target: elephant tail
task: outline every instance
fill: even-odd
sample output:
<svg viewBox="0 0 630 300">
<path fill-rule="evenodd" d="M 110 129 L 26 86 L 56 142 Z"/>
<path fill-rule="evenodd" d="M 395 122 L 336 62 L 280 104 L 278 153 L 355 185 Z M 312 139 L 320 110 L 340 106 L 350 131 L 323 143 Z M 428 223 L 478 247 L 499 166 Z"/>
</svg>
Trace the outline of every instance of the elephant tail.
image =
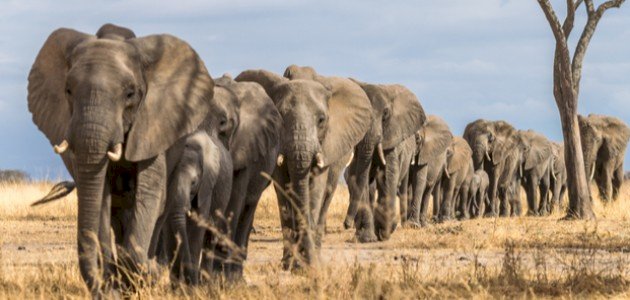
<svg viewBox="0 0 630 300">
<path fill-rule="evenodd" d="M 50 202 L 61 199 L 69 194 L 75 189 L 76 185 L 73 181 L 63 181 L 53 186 L 49 193 L 43 198 L 32 203 L 31 206 L 38 206 Z"/>
</svg>

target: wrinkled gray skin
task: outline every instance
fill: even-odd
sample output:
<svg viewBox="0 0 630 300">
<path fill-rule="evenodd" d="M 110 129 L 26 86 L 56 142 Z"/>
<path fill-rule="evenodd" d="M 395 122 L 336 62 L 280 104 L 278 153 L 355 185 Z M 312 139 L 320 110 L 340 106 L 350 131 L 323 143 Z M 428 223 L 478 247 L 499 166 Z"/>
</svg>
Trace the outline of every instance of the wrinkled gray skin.
<svg viewBox="0 0 630 300">
<path fill-rule="evenodd" d="M 397 193 L 401 195 L 401 221 L 406 222 L 407 215 L 406 208 L 408 193 L 404 192 L 409 186 L 400 186 L 402 180 L 406 180 L 409 164 L 401 167 L 400 163 L 406 161 L 407 149 L 401 149 L 404 140 L 414 135 L 426 121 L 426 116 L 420 102 L 412 92 L 402 85 L 387 85 L 363 83 L 355 80 L 365 92 L 369 98 L 372 106 L 373 121 L 369 130 L 355 149 L 353 160 L 348 168 L 347 180 L 350 197 L 350 203 L 344 225 L 348 229 L 353 222 L 356 229 L 356 237 L 359 242 L 371 242 L 388 239 L 396 226 L 397 218 L 394 210 Z M 379 197 L 374 208 L 370 203 L 370 186 L 378 181 L 376 174 L 382 174 L 379 185 Z M 402 187 L 404 194 L 400 191 Z"/>
<path fill-rule="evenodd" d="M 429 223 L 427 219 L 428 211 L 429 199 L 438 183 L 442 177 L 446 165 L 447 155 L 447 151 L 450 147 L 453 140 L 453 136 L 448 126 L 444 120 L 437 116 L 429 115 L 427 119 L 427 123 L 415 134 L 416 144 L 416 148 L 415 155 L 411 162 L 409 169 L 409 188 L 410 192 L 408 210 L 408 223 L 412 226 L 425 226 Z M 436 201 L 439 197 L 433 197 Z"/>
<path fill-rule="evenodd" d="M 439 207 L 438 221 L 442 222 L 451 220 L 456 217 L 463 219 L 469 218 L 469 210 L 466 206 L 468 197 L 469 180 L 474 172 L 472 157 L 472 151 L 466 141 L 460 137 L 454 137 L 451 145 L 447 154 L 447 160 L 441 184 L 442 201 L 438 203 Z"/>
<path fill-rule="evenodd" d="M 172 263 L 171 276 L 175 279 L 184 279 L 186 283 L 198 284 L 199 278 L 199 266 L 207 228 L 199 225 L 198 221 L 186 216 L 192 212 L 200 219 L 215 225 L 222 221 L 215 219 L 223 215 L 228 204 L 232 183 L 232 158 L 219 139 L 210 136 L 205 130 L 201 129 L 186 137 L 182 143 L 178 143 L 178 147 L 183 146 L 179 160 L 170 176 L 167 192 L 167 205 L 166 212 L 158 222 L 158 227 L 163 221 L 167 222 L 162 229 L 162 245 L 168 258 L 167 263 Z"/>
<path fill-rule="evenodd" d="M 564 158 L 564 148 L 562 144 L 552 142 L 552 162 L 553 166 L 550 171 L 553 171 L 550 177 L 550 197 L 541 200 L 540 210 L 544 214 L 550 214 L 561 207 L 561 203 L 567 188 L 567 173 Z"/>
<path fill-rule="evenodd" d="M 280 148 L 280 134 L 282 126 L 282 119 L 272 100 L 261 86 L 254 82 L 236 82 L 228 74 L 222 77 L 215 79 L 215 94 L 208 117 L 202 126 L 208 131 L 214 132 L 213 135 L 219 137 L 228 149 L 234 162 L 233 178 L 233 187 L 225 216 L 230 220 L 228 231 L 232 240 L 241 250 L 235 251 L 230 251 L 224 247 L 217 247 L 212 268 L 214 272 L 223 271 L 228 279 L 242 279 L 243 263 L 247 257 L 247 247 L 257 205 L 264 190 L 269 184 L 269 180 L 260 173 L 271 175 L 276 167 L 276 161 Z M 203 264 L 206 271 L 211 271 L 210 260 L 204 256 Z"/>
<path fill-rule="evenodd" d="M 628 142 L 630 139 L 630 128 L 621 120 L 615 117 L 591 114 L 586 117 L 579 115 L 578 118 L 586 173 L 589 177 L 589 181 L 595 180 L 599 191 L 600 196 L 604 201 L 616 200 L 619 194 L 619 190 L 623 182 L 623 163 Z"/>
<path fill-rule="evenodd" d="M 527 215 L 534 216 L 546 213 L 547 209 L 539 205 L 540 199 L 547 199 L 548 194 L 550 187 L 550 178 L 552 163 L 552 146 L 550 141 L 542 135 L 531 130 L 524 131 L 520 130 L 516 133 L 518 147 L 521 152 L 522 158 L 519 172 L 522 174 L 521 183 L 527 195 L 528 210 Z"/>
<path fill-rule="evenodd" d="M 190 46 L 181 40 L 169 35 L 158 35 L 136 38 L 131 30 L 108 24 L 102 27 L 96 37 L 69 29 L 58 29 L 50 35 L 40 51 L 29 74 L 28 93 L 28 104 L 34 122 L 61 154 L 64 163 L 76 183 L 78 202 L 78 230 L 77 237 L 80 272 L 93 296 L 100 296 L 117 266 L 123 265 L 139 273 L 148 269 L 147 256 L 157 218 L 164 209 L 167 179 L 175 164 L 166 158 L 169 150 L 176 142 L 196 129 L 207 113 L 213 94 L 213 82 L 201 60 Z M 114 233 L 114 240 L 118 247 L 118 262 L 113 261 L 110 228 Z M 98 262 L 100 256 L 106 265 L 100 269 Z"/>
<path fill-rule="evenodd" d="M 236 82 L 251 81 L 259 83 L 274 102 L 283 120 L 280 138 L 280 153 L 273 176 L 278 185 L 276 189 L 284 238 L 283 265 L 286 269 L 308 265 L 317 265 L 319 261 L 319 241 L 321 224 L 325 224 L 325 194 L 332 192 L 330 184 L 332 177 L 338 177 L 352 150 L 365 134 L 369 127 L 372 117 L 369 99 L 359 87 L 348 79 L 333 77 L 318 77 L 314 79 L 288 79 L 264 70 L 247 70 L 236 76 Z M 293 65 L 285 70 L 285 77 L 294 78 Z"/>
<path fill-rule="evenodd" d="M 520 197 L 521 184 L 523 176 L 522 168 L 523 160 L 523 154 L 522 147 L 517 147 L 517 134 L 512 135 L 513 146 L 506 150 L 505 158 L 502 164 L 501 173 L 499 174 L 498 187 L 498 197 L 501 201 L 500 206 L 500 210 L 501 216 L 505 217 L 510 216 L 514 217 L 522 215 L 522 207 Z M 490 201 L 486 201 L 486 207 L 490 205 Z"/>
<path fill-rule="evenodd" d="M 487 192 L 489 185 L 489 178 L 487 174 L 484 170 L 476 170 L 472 175 L 469 181 L 468 199 L 467 201 L 466 208 L 469 213 L 471 217 L 478 217 L 482 216 L 484 211 L 485 205 L 487 201 Z"/>
<path fill-rule="evenodd" d="M 509 186 L 513 184 L 513 176 L 503 176 L 506 166 L 511 164 L 507 160 L 511 149 L 514 149 L 516 142 L 514 136 L 516 130 L 511 125 L 504 121 L 490 121 L 479 119 L 468 124 L 465 129 L 463 136 L 468 143 L 473 152 L 472 154 L 475 170 L 484 169 L 490 178 L 489 196 L 490 202 L 486 207 L 485 215 L 490 217 L 499 215 L 499 186 Z M 505 197 L 501 197 L 501 215 L 505 216 L 509 215 L 508 204 L 508 199 Z M 512 155 L 513 158 L 517 157 Z"/>
</svg>

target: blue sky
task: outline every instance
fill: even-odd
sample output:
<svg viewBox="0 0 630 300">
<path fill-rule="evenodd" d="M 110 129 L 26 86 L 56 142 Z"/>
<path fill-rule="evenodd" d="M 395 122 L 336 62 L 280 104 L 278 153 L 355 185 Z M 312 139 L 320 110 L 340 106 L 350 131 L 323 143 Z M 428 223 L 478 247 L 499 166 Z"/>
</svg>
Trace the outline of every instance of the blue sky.
<svg viewBox="0 0 630 300">
<path fill-rule="evenodd" d="M 0 96 L 1 144 L 0 169 L 15 168 L 26 170 L 34 177 L 56 178 L 65 174 L 63 165 L 44 137 L 33 124 L 26 103 L 27 74 L 38 51 L 48 35 L 56 28 L 68 27 L 92 34 L 104 23 L 110 22 L 129 27 L 139 36 L 157 33 L 171 33 L 187 41 L 200 53 L 213 77 L 228 72 L 235 75 L 247 68 L 262 68 L 281 73 L 289 64 L 312 65 L 322 74 L 350 76 L 366 81 L 404 84 L 415 92 L 428 113 L 443 116 L 455 134 L 461 134 L 467 123 L 478 118 L 507 120 L 520 129 L 533 129 L 543 133 L 553 140 L 562 140 L 559 117 L 552 95 L 551 76 L 554 39 L 536 0 L 457 0 L 373 1 L 357 0 L 335 1 L 263 0 L 209 1 L 165 1 L 161 4 L 154 0 L 108 1 L 56 1 L 5 0 L 0 5 Z M 601 22 L 586 57 L 581 90 L 579 111 L 584 114 L 597 113 L 615 115 L 630 124 L 630 3 L 619 9 L 609 10 Z M 573 43 L 585 21 L 582 7 L 574 34 Z M 564 14 L 564 1 L 552 1 L 560 15 Z M 630 170 L 630 152 L 626 157 L 626 168 Z"/>
</svg>

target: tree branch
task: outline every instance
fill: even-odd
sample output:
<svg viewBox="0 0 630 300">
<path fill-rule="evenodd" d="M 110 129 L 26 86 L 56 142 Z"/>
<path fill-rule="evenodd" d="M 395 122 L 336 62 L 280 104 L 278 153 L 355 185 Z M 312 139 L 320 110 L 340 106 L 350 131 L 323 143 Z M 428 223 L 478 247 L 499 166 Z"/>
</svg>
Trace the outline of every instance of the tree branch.
<svg viewBox="0 0 630 300">
<path fill-rule="evenodd" d="M 577 96 L 579 94 L 582 66 L 586 51 L 599 22 L 606 10 L 614 7 L 619 8 L 626 0 L 610 0 L 603 3 L 595 10 L 594 7 L 593 0 L 585 0 L 588 19 L 581 36 L 577 44 L 572 63 L 573 88 Z"/>
</svg>

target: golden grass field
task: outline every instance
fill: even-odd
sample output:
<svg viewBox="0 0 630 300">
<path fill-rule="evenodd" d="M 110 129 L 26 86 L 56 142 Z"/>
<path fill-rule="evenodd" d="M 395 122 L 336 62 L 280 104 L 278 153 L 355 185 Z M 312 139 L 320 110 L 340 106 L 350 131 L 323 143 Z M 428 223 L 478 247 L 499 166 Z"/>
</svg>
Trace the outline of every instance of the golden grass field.
<svg viewBox="0 0 630 300">
<path fill-rule="evenodd" d="M 339 188 L 330 209 L 327 234 L 323 243 L 321 268 L 315 272 L 292 274 L 281 269 L 282 244 L 274 192 L 268 189 L 263 196 L 255 220 L 256 232 L 252 235 L 245 273 L 245 282 L 235 285 L 211 284 L 193 288 L 171 286 L 166 271 L 155 285 L 141 288 L 132 298 L 222 298 L 226 299 L 307 298 L 515 298 L 535 297 L 590 298 L 607 297 L 630 298 L 630 184 L 625 184 L 620 201 L 607 205 L 595 200 L 596 221 L 560 221 L 561 213 L 542 218 L 481 219 L 432 225 L 421 229 L 398 229 L 388 242 L 361 244 L 352 242 L 354 230 L 344 230 L 342 226 L 348 199 L 347 189 Z M 89 296 L 78 271 L 75 236 L 76 226 L 76 198 L 74 194 L 58 202 L 33 208 L 28 205 L 49 191 L 51 183 L 0 184 L 0 298 L 17 299 L 85 298 Z"/>
</svg>

